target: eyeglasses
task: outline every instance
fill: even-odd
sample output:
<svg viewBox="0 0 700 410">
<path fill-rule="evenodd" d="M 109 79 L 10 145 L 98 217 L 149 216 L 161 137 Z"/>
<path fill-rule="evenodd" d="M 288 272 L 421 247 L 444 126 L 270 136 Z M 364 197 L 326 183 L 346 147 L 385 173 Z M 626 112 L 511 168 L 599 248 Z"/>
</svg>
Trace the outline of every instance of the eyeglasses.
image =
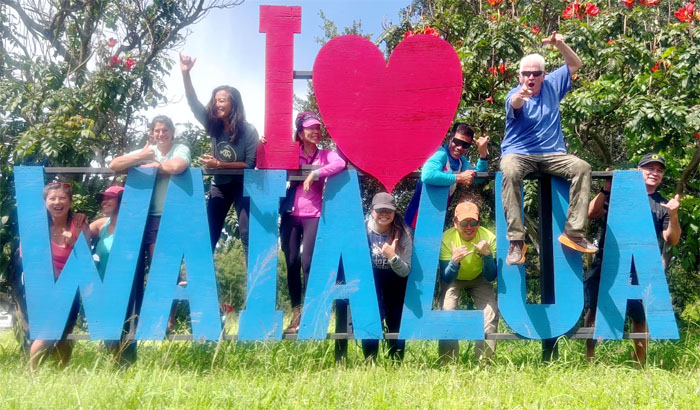
<svg viewBox="0 0 700 410">
<path fill-rule="evenodd" d="M 535 78 L 541 76 L 543 73 L 544 72 L 540 70 L 538 71 L 521 71 L 521 75 L 526 78 L 530 77 L 531 75 L 535 77 Z"/>
<path fill-rule="evenodd" d="M 378 208 L 380 209 L 375 209 L 375 212 L 379 214 L 391 214 L 395 212 L 394 210 L 386 208 Z"/>
<path fill-rule="evenodd" d="M 458 147 L 460 147 L 466 150 L 467 149 L 469 148 L 472 143 L 467 141 L 456 138 L 452 138 L 452 143 L 456 145 Z"/>
<path fill-rule="evenodd" d="M 471 226 L 474 227 L 478 226 L 479 222 L 478 220 L 465 220 L 460 222 L 460 226 L 463 227 Z"/>
</svg>

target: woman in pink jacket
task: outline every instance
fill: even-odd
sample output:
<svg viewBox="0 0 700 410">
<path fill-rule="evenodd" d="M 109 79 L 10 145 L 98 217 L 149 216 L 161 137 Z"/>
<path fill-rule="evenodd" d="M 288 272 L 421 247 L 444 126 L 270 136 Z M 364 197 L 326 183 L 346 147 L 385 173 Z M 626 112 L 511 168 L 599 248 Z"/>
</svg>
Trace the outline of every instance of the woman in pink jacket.
<svg viewBox="0 0 700 410">
<path fill-rule="evenodd" d="M 288 285 L 293 312 L 292 321 L 284 333 L 297 333 L 301 315 L 302 297 L 308 279 L 318 225 L 321 212 L 323 192 L 326 177 L 336 174 L 345 168 L 346 162 L 334 151 L 317 148 L 321 138 L 321 123 L 316 114 L 309 112 L 298 113 L 295 123 L 297 130 L 293 138 L 299 143 L 299 157 L 300 165 L 312 164 L 322 166 L 310 173 L 303 183 L 292 183 L 289 188 L 288 199 L 293 198 L 292 208 L 283 206 L 281 224 L 281 241 L 286 260 Z M 304 285 L 302 285 L 300 274 L 302 268 L 304 272 Z"/>
</svg>

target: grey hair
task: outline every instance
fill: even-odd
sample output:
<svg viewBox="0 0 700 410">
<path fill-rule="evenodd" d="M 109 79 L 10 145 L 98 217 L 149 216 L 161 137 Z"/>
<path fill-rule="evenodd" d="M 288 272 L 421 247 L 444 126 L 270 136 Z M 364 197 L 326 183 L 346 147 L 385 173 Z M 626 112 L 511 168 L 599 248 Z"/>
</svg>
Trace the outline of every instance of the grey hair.
<svg viewBox="0 0 700 410">
<path fill-rule="evenodd" d="M 520 60 L 519 71 L 522 72 L 525 64 L 533 62 L 538 64 L 540 70 L 545 71 L 545 59 L 542 55 L 538 54 L 530 54 L 525 56 Z"/>
</svg>

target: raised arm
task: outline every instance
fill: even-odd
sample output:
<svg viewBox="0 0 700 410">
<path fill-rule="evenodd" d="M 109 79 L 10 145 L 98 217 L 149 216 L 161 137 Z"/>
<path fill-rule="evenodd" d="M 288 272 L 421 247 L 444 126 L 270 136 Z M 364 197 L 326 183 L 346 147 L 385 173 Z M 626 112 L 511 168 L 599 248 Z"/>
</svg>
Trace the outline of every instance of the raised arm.
<svg viewBox="0 0 700 410">
<path fill-rule="evenodd" d="M 668 210 L 669 220 L 668 227 L 663 232 L 664 241 L 671 246 L 675 246 L 679 242 L 682 231 L 680 226 L 678 214 L 679 202 L 679 195 L 674 195 L 676 196 L 666 204 L 660 204 Z"/>
<path fill-rule="evenodd" d="M 559 50 L 563 57 L 571 75 L 578 71 L 582 65 L 582 61 L 578 56 L 565 42 L 563 36 L 555 31 L 553 32 L 551 37 L 543 39 L 542 42 L 545 44 L 553 45 Z"/>
<path fill-rule="evenodd" d="M 180 66 L 183 78 L 183 82 L 186 94 L 195 94 L 195 92 L 190 75 L 190 71 L 196 62 L 196 58 L 179 54 L 180 60 Z"/>
</svg>

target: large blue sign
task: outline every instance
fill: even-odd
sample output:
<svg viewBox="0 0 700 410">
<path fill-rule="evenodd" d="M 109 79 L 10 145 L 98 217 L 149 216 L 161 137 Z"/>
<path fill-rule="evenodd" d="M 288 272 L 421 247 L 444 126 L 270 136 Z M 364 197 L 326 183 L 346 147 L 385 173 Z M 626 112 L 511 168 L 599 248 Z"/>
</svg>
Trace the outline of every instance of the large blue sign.
<svg viewBox="0 0 700 410">
<path fill-rule="evenodd" d="M 99 276 L 88 246 L 81 234 L 58 280 L 54 280 L 46 210 L 42 196 L 45 176 L 41 167 L 15 167 L 15 181 L 30 339 L 60 340 L 74 299 L 80 296 L 92 340 L 116 340 L 120 338 L 133 286 L 144 286 L 133 281 L 156 174 L 150 169 L 131 169 L 128 174 L 112 251 L 103 280 Z M 171 177 L 136 333 L 136 340 L 163 340 L 171 307 L 175 301 L 188 301 L 194 340 L 219 340 L 222 333 L 212 251 L 209 238 L 201 170 L 193 169 Z M 328 178 L 298 339 L 326 339 L 333 301 L 348 299 L 353 318 L 354 336 L 359 339 L 383 338 L 366 234 L 357 172 L 345 171 Z M 642 300 L 652 339 L 675 339 L 679 337 L 643 182 L 638 171 L 615 171 L 610 202 L 595 338 L 621 339 L 628 300 Z M 240 340 L 280 340 L 282 336 L 282 312 L 276 310 L 279 199 L 285 194 L 286 170 L 245 170 L 244 194 L 251 199 L 247 294 L 246 308 L 240 312 L 239 335 Z M 414 240 L 413 261 L 406 292 L 400 339 L 484 339 L 482 311 L 436 311 L 432 310 L 442 226 L 447 205 L 447 188 L 424 185 Z M 504 263 L 507 246 L 499 172 L 496 179 L 496 218 L 499 309 L 505 322 L 519 335 L 533 339 L 552 339 L 573 329 L 583 309 L 582 266 L 581 255 L 554 243 L 554 289 L 556 304 L 527 304 L 525 297 L 525 272 L 523 266 L 509 266 Z M 568 183 L 553 178 L 552 189 L 553 232 L 563 231 L 568 203 Z M 638 283 L 629 282 L 633 264 L 637 271 Z M 177 283 L 183 265 L 187 285 Z M 337 276 L 342 266 L 344 282 Z"/>
</svg>

